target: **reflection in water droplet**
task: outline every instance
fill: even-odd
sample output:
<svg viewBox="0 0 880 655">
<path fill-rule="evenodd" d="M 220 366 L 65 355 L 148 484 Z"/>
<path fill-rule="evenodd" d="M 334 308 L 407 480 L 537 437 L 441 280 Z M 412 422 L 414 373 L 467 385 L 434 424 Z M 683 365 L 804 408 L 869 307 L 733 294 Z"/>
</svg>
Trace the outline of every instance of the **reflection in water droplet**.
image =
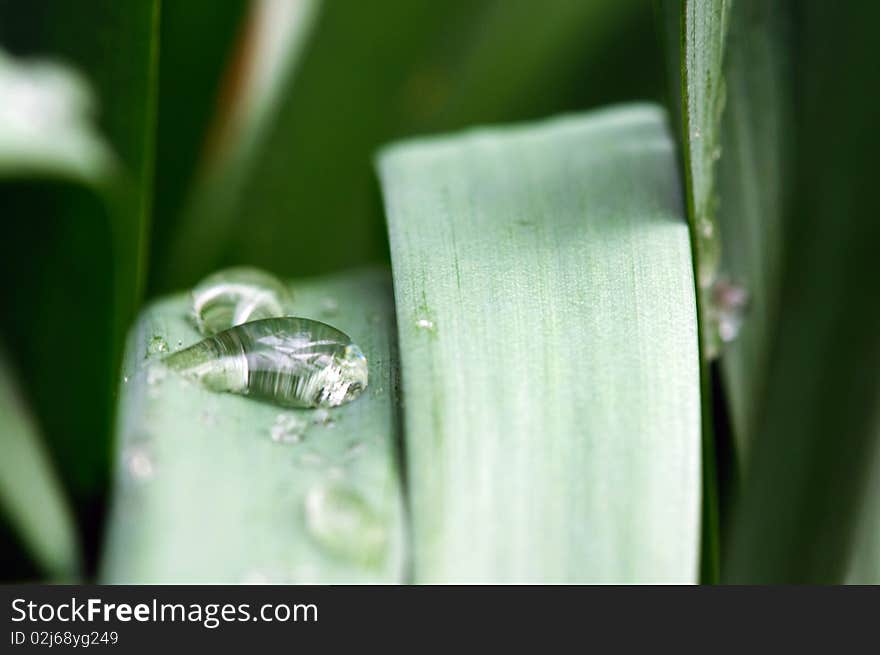
<svg viewBox="0 0 880 655">
<path fill-rule="evenodd" d="M 749 305 L 749 295 L 744 286 L 735 283 L 726 277 L 719 277 L 712 285 L 706 305 L 707 323 L 710 329 L 710 333 L 706 340 L 707 357 L 713 359 L 719 356 L 723 344 L 733 342 L 740 333 Z"/>
<path fill-rule="evenodd" d="M 152 455 L 146 445 L 139 445 L 129 448 L 125 456 L 125 468 L 131 478 L 137 481 L 141 482 L 149 480 L 153 478 L 155 473 L 155 464 Z"/>
<path fill-rule="evenodd" d="M 387 534 L 383 523 L 362 497 L 354 490 L 337 482 L 322 484 L 311 489 L 305 498 L 305 517 L 307 530 L 312 538 L 332 555 L 369 565 L 381 562 L 385 554 L 387 543 Z"/>
<path fill-rule="evenodd" d="M 416 326 L 421 329 L 430 330 L 434 330 L 434 323 L 430 319 L 423 318 L 416 321 Z"/>
<path fill-rule="evenodd" d="M 123 382 L 127 384 L 129 381 L 129 376 L 125 375 L 124 377 L 123 375 Z"/>
<path fill-rule="evenodd" d="M 273 441 L 281 443 L 297 443 L 302 441 L 308 426 L 307 421 L 300 417 L 293 414 L 288 414 L 279 414 L 270 429 L 270 434 Z"/>
<path fill-rule="evenodd" d="M 276 278 L 270 274 L 255 268 L 238 267 L 223 270 L 209 276 L 200 282 L 192 291 L 193 311 L 197 327 L 203 335 L 211 335 L 249 321 L 284 316 L 284 305 L 290 301 L 290 295 L 286 287 Z"/>
<path fill-rule="evenodd" d="M 169 351 L 168 345 L 164 338 L 158 335 L 152 337 L 149 341 L 147 347 L 147 355 L 152 356 L 165 353 Z"/>
<path fill-rule="evenodd" d="M 163 362 L 183 375 L 197 380 L 209 390 L 242 394 L 288 407 L 331 407 L 343 404 L 357 398 L 368 384 L 367 359 L 347 335 L 329 325 L 304 318 L 285 317 L 254 321 L 226 330 L 165 358 Z"/>
</svg>

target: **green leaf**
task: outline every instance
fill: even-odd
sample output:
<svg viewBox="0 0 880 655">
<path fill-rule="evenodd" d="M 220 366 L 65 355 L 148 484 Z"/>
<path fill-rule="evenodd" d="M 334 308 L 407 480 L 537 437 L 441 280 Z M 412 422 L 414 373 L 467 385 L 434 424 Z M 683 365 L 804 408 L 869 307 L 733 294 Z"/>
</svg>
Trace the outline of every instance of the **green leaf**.
<svg viewBox="0 0 880 655">
<path fill-rule="evenodd" d="M 786 132 L 790 127 L 787 53 L 782 31 L 784 18 L 779 3 L 768 3 L 761 0 L 736 0 L 733 6 L 726 58 L 727 106 L 722 120 L 721 155 L 718 165 L 719 221 L 722 249 L 721 274 L 748 291 L 749 303 L 742 327 L 736 339 L 724 347 L 721 363 L 740 468 L 744 466 L 766 392 L 768 362 L 777 324 L 783 256 L 782 239 L 786 182 Z"/>
<path fill-rule="evenodd" d="M 880 447 L 875 445 L 876 450 L 868 474 L 869 480 L 859 518 L 853 549 L 849 561 L 846 578 L 846 584 L 880 585 Z M 880 445 L 880 428 L 875 433 L 875 439 Z"/>
<path fill-rule="evenodd" d="M 880 14 L 878 3 L 856 3 L 843 12 L 820 0 L 792 4 L 794 33 L 792 61 L 797 62 L 792 107 L 797 109 L 792 123 L 798 156 L 794 163 L 793 205 L 787 219 L 782 302 L 760 425 L 750 446 L 748 473 L 734 524 L 726 577 L 732 582 L 832 583 L 843 581 L 877 441 L 877 400 L 880 396 L 880 305 L 877 301 L 877 245 L 880 241 L 880 223 L 876 219 L 876 193 L 871 171 L 880 142 L 875 120 L 880 113 L 880 94 L 859 81 L 873 79 L 871 51 Z"/>
<path fill-rule="evenodd" d="M 162 339 L 174 349 L 200 340 L 188 317 L 192 305 L 187 293 L 173 296 L 148 307 L 131 336 L 122 389 L 114 505 L 105 551 L 102 579 L 112 583 L 183 582 L 235 583 L 239 582 L 392 583 L 403 582 L 404 552 L 403 506 L 397 460 L 394 328 L 390 281 L 385 272 L 361 271 L 293 284 L 293 314 L 329 322 L 350 335 L 362 348 L 369 361 L 369 387 L 358 400 L 329 412 L 329 418 L 313 410 L 285 410 L 244 397 L 208 391 L 172 373 L 158 375 L 150 345 Z M 277 443 L 269 436 L 280 413 L 311 423 L 301 443 Z"/>
<path fill-rule="evenodd" d="M 69 0 L 34 5 L 0 1 L 0 41 L 15 54 L 63 60 L 80 71 L 96 91 L 100 131 L 106 136 L 118 163 L 113 175 L 88 188 L 66 180 L 47 186 L 32 176 L 4 185 L 4 211 L 9 229 L 2 251 L 3 273 L 16 282 L 3 292 L 5 336 L 64 480 L 76 496 L 78 510 L 95 532 L 99 527 L 101 488 L 107 473 L 112 390 L 125 332 L 139 302 L 145 266 L 146 240 L 152 173 L 152 139 L 155 103 L 158 3 L 152 0 L 95 0 L 86 4 Z M 40 248 L 22 247 L 39 242 Z"/>
<path fill-rule="evenodd" d="M 58 579 L 72 579 L 78 574 L 80 562 L 77 537 L 71 515 L 59 483 L 30 414 L 19 391 L 15 386 L 5 357 L 0 356 L 0 449 L 4 453 L 0 460 L 0 508 L 29 550 L 31 556 L 49 576 Z"/>
<path fill-rule="evenodd" d="M 240 212 L 242 194 L 275 123 L 283 93 L 296 70 L 302 50 L 312 30 L 319 5 L 318 0 L 300 0 L 294 3 L 262 0 L 253 3 L 238 40 L 235 58 L 227 66 L 223 81 L 225 96 L 216 107 L 208 139 L 201 155 L 200 170 L 183 208 L 168 250 L 171 254 L 163 259 L 158 275 L 160 288 L 169 288 L 180 283 L 194 283 L 199 274 L 207 273 L 210 267 L 217 264 L 228 245 L 229 232 Z"/>
<path fill-rule="evenodd" d="M 152 220 L 151 251 L 164 254 L 178 224 L 187 192 L 197 177 L 208 141 L 219 128 L 215 115 L 234 101 L 236 78 L 234 74 L 249 51 L 244 22 L 247 6 L 254 5 L 246 0 L 187 0 L 183 2 L 167 2 L 163 4 L 160 19 L 160 43 L 158 117 L 156 132 L 155 199 Z M 157 272 L 161 257 L 151 260 L 151 274 Z"/>
<path fill-rule="evenodd" d="M 400 341 L 414 573 L 416 582 L 692 582 L 697 580 L 700 512 L 700 394 L 693 270 L 672 145 L 662 112 L 652 106 L 628 106 L 521 127 L 476 130 L 456 137 L 409 142 L 386 150 L 379 163 L 389 225 Z"/>
</svg>

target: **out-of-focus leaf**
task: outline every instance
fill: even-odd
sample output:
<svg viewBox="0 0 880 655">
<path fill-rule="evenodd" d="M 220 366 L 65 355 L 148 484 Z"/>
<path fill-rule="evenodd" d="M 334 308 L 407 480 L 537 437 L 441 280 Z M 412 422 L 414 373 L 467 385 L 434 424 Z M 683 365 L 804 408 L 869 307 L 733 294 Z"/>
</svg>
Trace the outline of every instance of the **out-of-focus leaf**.
<svg viewBox="0 0 880 655">
<path fill-rule="evenodd" d="M 289 274 L 315 273 L 386 257 L 379 207 L 369 162 L 372 153 L 381 143 L 404 134 L 459 128 L 471 123 L 531 117 L 602 101 L 631 97 L 639 81 L 650 80 L 644 57 L 635 57 L 629 27 L 649 37 L 648 8 L 637 0 L 561 1 L 543 13 L 531 0 L 469 1 L 392 0 L 380 3 L 324 3 L 302 61 L 285 87 L 280 111 L 242 179 L 205 188 L 207 210 L 190 217 L 180 236 L 176 255 L 167 259 L 166 285 L 190 284 L 221 261 L 254 263 Z M 610 74 L 608 58 L 621 66 L 620 74 Z M 635 37 L 642 49 L 653 40 Z"/>
<path fill-rule="evenodd" d="M 15 54 L 62 60 L 80 71 L 97 92 L 99 125 L 119 163 L 113 175 L 88 188 L 64 180 L 47 186 L 36 177 L 3 184 L 5 235 L 2 252 L 4 326 L 10 349 L 65 483 L 73 490 L 81 517 L 90 517 L 99 499 L 107 471 L 112 388 L 124 334 L 139 299 L 143 276 L 152 169 L 152 140 L 155 97 L 157 1 L 151 0 L 93 0 L 87 3 L 65 0 L 40 3 L 23 3 L 0 0 L 0 44 Z M 87 522 L 89 542 L 96 536 L 98 523 Z"/>
<path fill-rule="evenodd" d="M 117 583 L 193 582 L 214 583 L 265 582 L 286 583 L 395 583 L 403 581 L 404 551 L 403 501 L 397 457 L 397 411 L 395 333 L 390 281 L 386 272 L 358 271 L 319 280 L 302 281 L 292 285 L 296 315 L 329 322 L 350 335 L 361 347 L 369 361 L 369 387 L 356 401 L 331 410 L 286 410 L 242 396 L 210 392 L 157 365 L 157 339 L 175 349 L 201 340 L 189 318 L 192 302 L 188 294 L 174 295 L 147 308 L 131 337 L 123 378 L 114 505 L 102 568 L 103 581 Z M 273 441 L 272 431 L 288 422 L 299 425 L 300 443 Z"/>
<path fill-rule="evenodd" d="M 756 427 L 761 404 L 767 393 L 766 384 L 768 361 L 776 329 L 782 266 L 782 234 L 784 213 L 785 169 L 785 131 L 790 129 L 787 51 L 783 33 L 783 3 L 758 0 L 736 0 L 733 6 L 725 59 L 727 101 L 722 123 L 720 160 L 718 164 L 719 222 L 722 243 L 721 274 L 732 284 L 744 288 L 748 294 L 748 307 L 736 339 L 724 347 L 721 362 L 736 448 L 736 459 L 743 464 Z"/>
<path fill-rule="evenodd" d="M 257 157 L 275 120 L 282 97 L 296 68 L 301 52 L 310 33 L 319 7 L 318 0 L 281 1 L 277 0 L 254 0 L 239 37 L 236 54 L 225 72 L 223 97 L 215 109 L 209 139 L 202 153 L 201 169 L 187 200 L 169 248 L 171 254 L 161 260 L 158 285 L 167 289 L 179 283 L 194 283 L 198 273 L 205 274 L 216 263 L 227 247 L 231 227 L 239 217 L 243 187 L 251 174 Z M 356 7 L 348 4 L 344 10 L 351 11 Z M 285 154 L 291 158 L 294 152 L 286 150 Z"/>
<path fill-rule="evenodd" d="M 93 123 L 94 99 L 87 83 L 75 71 L 51 61 L 17 61 L 0 50 L 0 177 L 53 176 L 95 185 L 111 173 L 112 157 L 106 145 L 96 132 Z"/>
<path fill-rule="evenodd" d="M 14 382 L 5 357 L 0 355 L 0 474 L 0 508 L 33 558 L 47 574 L 57 579 L 69 579 L 77 575 L 79 568 L 79 549 L 75 528 L 61 488 L 32 418 Z"/>
<path fill-rule="evenodd" d="M 733 582 L 837 582 L 844 578 L 862 494 L 870 474 L 871 452 L 876 446 L 876 407 L 880 392 L 880 305 L 877 301 L 877 245 L 880 241 L 880 221 L 876 221 L 875 158 L 880 142 L 875 120 L 880 113 L 880 93 L 866 81 L 874 79 L 874 32 L 880 18 L 880 3 L 853 3 L 845 11 L 818 0 L 793 4 L 797 71 L 794 96 L 795 118 L 794 204 L 786 228 L 786 255 L 778 333 L 770 365 L 765 409 L 750 448 L 745 485 L 733 527 L 726 578 Z"/>
<path fill-rule="evenodd" d="M 857 530 L 857 535 L 849 562 L 846 579 L 847 584 L 863 584 L 880 585 L 880 446 L 880 430 L 875 430 L 875 452 L 872 465 L 869 469 L 869 485 L 866 492 Z"/>
<path fill-rule="evenodd" d="M 248 0 L 186 0 L 182 2 L 165 2 L 162 7 L 160 21 L 160 43 L 158 117 L 156 132 L 155 199 L 153 210 L 151 251 L 163 255 L 176 229 L 187 191 L 194 182 L 211 128 L 218 110 L 234 101 L 236 75 L 242 61 L 250 51 L 247 39 L 241 39 Z M 157 257 L 151 261 L 151 272 L 156 274 L 163 259 Z M 222 77 L 227 70 L 231 70 L 227 80 Z M 301 4 L 296 0 L 290 4 Z"/>
<path fill-rule="evenodd" d="M 379 162 L 390 232 L 401 355 L 407 475 L 412 521 L 413 565 L 416 582 L 694 582 L 698 575 L 700 508 L 700 388 L 693 269 L 672 144 L 662 111 L 652 106 L 629 106 L 522 127 L 475 130 L 456 137 L 420 140 L 390 147 Z"/>
</svg>

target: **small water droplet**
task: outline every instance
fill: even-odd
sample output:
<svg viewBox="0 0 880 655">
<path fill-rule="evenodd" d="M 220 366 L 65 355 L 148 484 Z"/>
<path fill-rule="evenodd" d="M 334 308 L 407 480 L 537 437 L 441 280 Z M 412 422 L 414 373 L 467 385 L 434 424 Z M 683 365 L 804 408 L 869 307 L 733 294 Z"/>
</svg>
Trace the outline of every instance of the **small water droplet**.
<svg viewBox="0 0 880 655">
<path fill-rule="evenodd" d="M 312 422 L 316 425 L 320 425 L 329 428 L 335 427 L 335 421 L 328 410 L 324 408 L 321 408 L 314 411 L 312 417 Z"/>
<path fill-rule="evenodd" d="M 156 335 L 149 340 L 147 347 L 147 356 L 153 356 L 165 353 L 169 350 L 166 340 L 160 336 Z"/>
<path fill-rule="evenodd" d="M 363 441 L 355 441 L 348 445 L 345 451 L 345 459 L 350 460 L 355 459 L 365 452 L 367 447 Z"/>
<path fill-rule="evenodd" d="M 700 129 L 696 128 L 693 133 L 693 139 L 698 140 L 702 138 L 702 133 Z"/>
<path fill-rule="evenodd" d="M 317 543 L 333 555 L 367 565 L 379 563 L 384 557 L 387 545 L 387 534 L 383 523 L 363 498 L 353 489 L 338 482 L 319 484 L 308 492 L 305 499 L 305 517 L 308 533 Z"/>
<path fill-rule="evenodd" d="M 203 335 L 212 335 L 235 326 L 250 321 L 283 316 L 285 312 L 284 307 L 291 300 L 289 291 L 275 276 L 255 268 L 238 267 L 223 270 L 209 276 L 196 285 L 192 291 L 193 313 L 197 327 Z"/>
<path fill-rule="evenodd" d="M 313 452 L 309 452 L 301 454 L 297 460 L 299 464 L 311 468 L 321 467 L 324 463 L 324 458 L 318 454 Z"/>
<path fill-rule="evenodd" d="M 416 321 L 416 326 L 421 329 L 428 330 L 434 330 L 434 322 L 430 320 L 425 318 L 421 318 Z"/>
<path fill-rule="evenodd" d="M 127 452 L 125 458 L 125 464 L 126 470 L 132 479 L 141 482 L 149 480 L 153 478 L 155 473 L 155 463 L 152 455 L 146 445 L 138 445 L 130 448 Z"/>
<path fill-rule="evenodd" d="M 279 414 L 270 429 L 270 434 L 273 441 L 281 443 L 298 443 L 302 441 L 309 424 L 302 418 L 293 414 L 286 414 Z"/>
<path fill-rule="evenodd" d="M 717 358 L 720 354 L 723 344 L 730 343 L 738 337 L 748 310 L 749 302 L 749 295 L 746 287 L 731 281 L 728 277 L 722 276 L 716 279 L 709 290 L 708 298 L 706 305 L 707 323 L 710 329 L 710 333 L 706 339 L 706 354 L 709 359 Z"/>
<path fill-rule="evenodd" d="M 288 407 L 334 407 L 348 402 L 358 397 L 368 384 L 368 370 L 366 357 L 347 335 L 324 323 L 303 318 L 286 317 L 252 321 L 221 332 L 164 359 L 167 365 L 183 375 L 197 380 L 209 390 L 247 395 Z"/>
<path fill-rule="evenodd" d="M 123 375 L 123 381 L 126 385 L 129 381 L 129 376 L 125 375 L 124 377 Z"/>
<path fill-rule="evenodd" d="M 326 297 L 321 300 L 321 313 L 323 316 L 330 317 L 334 316 L 338 313 L 339 307 L 338 303 L 336 299 L 331 297 Z"/>
<path fill-rule="evenodd" d="M 148 367 L 146 377 L 147 385 L 154 386 L 163 381 L 166 377 L 168 372 L 166 367 L 160 364 L 153 364 Z"/>
</svg>

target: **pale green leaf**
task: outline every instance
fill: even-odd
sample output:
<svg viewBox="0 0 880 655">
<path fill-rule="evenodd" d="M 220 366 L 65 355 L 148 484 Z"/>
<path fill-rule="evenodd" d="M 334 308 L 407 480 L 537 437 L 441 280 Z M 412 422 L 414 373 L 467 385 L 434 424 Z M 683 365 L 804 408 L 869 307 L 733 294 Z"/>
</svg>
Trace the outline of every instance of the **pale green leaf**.
<svg viewBox="0 0 880 655">
<path fill-rule="evenodd" d="M 19 391 L 15 385 L 4 357 L 0 357 L 0 479 L 0 507 L 33 558 L 47 574 L 56 579 L 70 579 L 79 574 L 80 561 L 78 540 L 70 511 L 34 421 Z"/>
<path fill-rule="evenodd" d="M 286 410 L 237 395 L 212 393 L 168 371 L 164 377 L 151 367 L 150 344 L 163 338 L 173 351 L 200 339 L 188 316 L 192 306 L 187 293 L 171 297 L 147 307 L 131 337 L 122 386 L 114 501 L 102 572 L 103 581 L 118 583 L 171 582 L 236 583 L 241 582 L 394 583 L 403 581 L 404 553 L 402 499 L 397 462 L 394 332 L 390 283 L 385 272 L 360 271 L 335 277 L 293 284 L 292 314 L 329 322 L 350 335 L 369 358 L 369 387 L 357 401 L 329 411 L 329 424 L 316 411 Z M 345 489 L 345 513 L 309 532 L 309 500 L 324 489 Z M 311 423 L 301 443 L 277 443 L 270 436 L 278 414 L 291 414 Z"/>
<path fill-rule="evenodd" d="M 698 573 L 700 508 L 700 390 L 693 271 L 673 146 L 663 113 L 653 106 L 628 106 L 521 127 L 477 130 L 455 137 L 415 141 L 386 149 L 379 162 L 390 232 L 400 343 L 415 581 L 419 582 L 695 582 Z"/>
</svg>

